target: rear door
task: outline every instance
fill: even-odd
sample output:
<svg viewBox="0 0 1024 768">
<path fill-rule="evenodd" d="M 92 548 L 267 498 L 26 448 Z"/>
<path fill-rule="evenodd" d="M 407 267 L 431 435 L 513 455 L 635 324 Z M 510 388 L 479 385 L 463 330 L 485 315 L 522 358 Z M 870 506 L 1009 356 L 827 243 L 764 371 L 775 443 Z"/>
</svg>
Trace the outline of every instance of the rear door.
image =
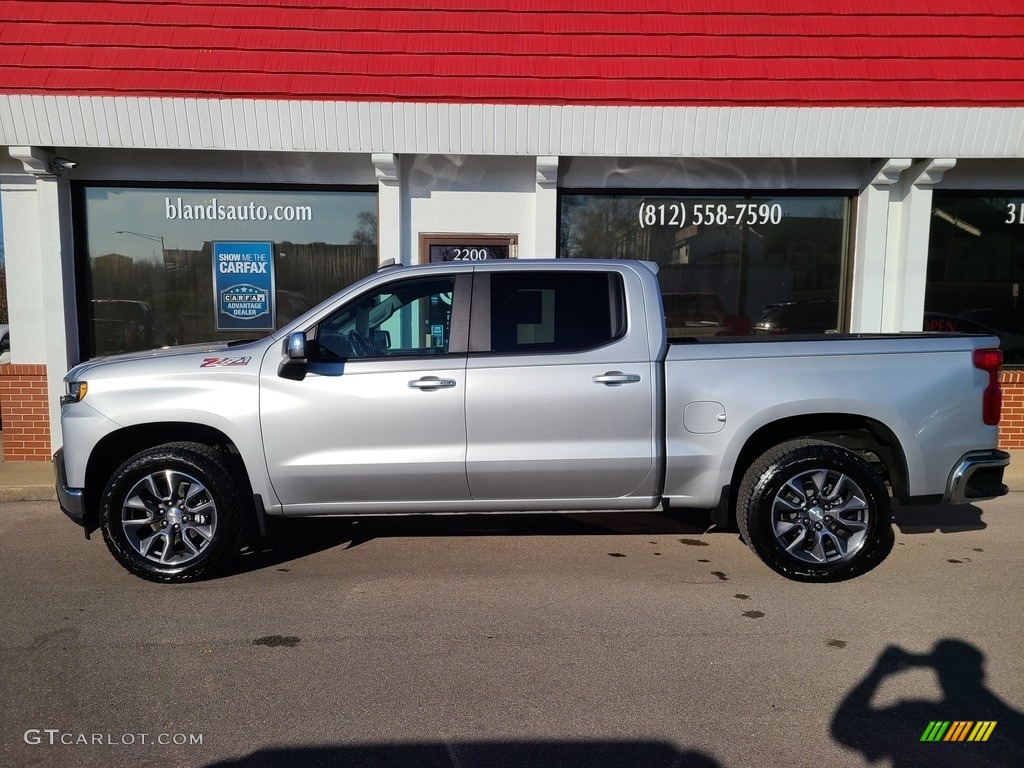
<svg viewBox="0 0 1024 768">
<path fill-rule="evenodd" d="M 647 497 L 656 493 L 656 401 L 660 388 L 647 346 L 646 325 L 631 328 L 623 281 L 628 275 L 600 270 L 494 270 L 478 267 L 474 287 L 474 314 L 466 376 L 467 471 L 473 500 L 518 500 L 522 508 L 545 508 L 545 503 L 560 500 L 562 506 L 586 506 L 565 501 Z M 634 317 L 643 317 L 643 307 L 633 307 Z"/>
</svg>

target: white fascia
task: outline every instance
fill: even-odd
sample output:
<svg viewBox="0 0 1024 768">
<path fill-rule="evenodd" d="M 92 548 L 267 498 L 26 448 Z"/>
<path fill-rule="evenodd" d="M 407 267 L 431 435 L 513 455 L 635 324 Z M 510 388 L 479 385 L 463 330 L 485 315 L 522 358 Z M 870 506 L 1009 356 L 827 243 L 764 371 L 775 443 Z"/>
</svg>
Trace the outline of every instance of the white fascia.
<svg viewBox="0 0 1024 768">
<path fill-rule="evenodd" d="M 516 105 L 230 99 L 0 94 L 0 145 L 152 149 L 211 149 L 265 151 L 566 156 L 785 158 L 802 157 L 890 158 L 895 157 L 1024 158 L 1024 107 L 704 107 Z"/>
</svg>

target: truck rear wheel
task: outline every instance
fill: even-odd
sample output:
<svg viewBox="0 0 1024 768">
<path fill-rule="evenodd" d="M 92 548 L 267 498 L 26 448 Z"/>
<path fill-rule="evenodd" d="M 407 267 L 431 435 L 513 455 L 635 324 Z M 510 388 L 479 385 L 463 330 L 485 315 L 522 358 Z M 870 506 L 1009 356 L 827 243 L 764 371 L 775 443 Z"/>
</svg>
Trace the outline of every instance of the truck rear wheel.
<svg viewBox="0 0 1024 768">
<path fill-rule="evenodd" d="M 805 439 L 785 442 L 765 452 L 748 469 L 740 485 L 737 504 L 737 522 L 744 541 L 772 569 L 788 578 L 800 581 L 831 582 L 854 578 L 876 567 L 891 551 L 894 539 L 891 523 L 891 504 L 888 492 L 879 474 L 858 454 L 832 443 Z"/>
<path fill-rule="evenodd" d="M 212 447 L 196 443 L 169 443 L 137 453 L 118 468 L 106 486 L 101 505 L 101 530 L 108 548 L 122 566 L 139 577 L 158 582 L 185 582 L 206 578 L 224 567 L 241 548 L 246 495 L 222 452 Z"/>
</svg>

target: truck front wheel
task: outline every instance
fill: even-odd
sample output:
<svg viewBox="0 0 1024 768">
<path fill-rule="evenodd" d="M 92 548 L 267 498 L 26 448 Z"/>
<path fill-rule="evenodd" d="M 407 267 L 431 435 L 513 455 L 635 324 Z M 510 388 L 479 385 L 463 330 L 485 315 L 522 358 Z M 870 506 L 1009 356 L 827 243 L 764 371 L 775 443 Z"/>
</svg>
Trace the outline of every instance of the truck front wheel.
<svg viewBox="0 0 1024 768">
<path fill-rule="evenodd" d="M 800 581 L 835 582 L 859 576 L 878 565 L 891 551 L 894 540 L 891 523 L 891 505 L 888 492 L 879 474 L 859 455 L 835 444 L 814 440 L 793 440 L 778 445 L 761 455 L 746 472 L 740 485 L 737 502 L 737 522 L 744 541 L 770 567 L 787 578 Z"/>
<path fill-rule="evenodd" d="M 241 547 L 246 495 L 222 452 L 212 447 L 196 443 L 168 443 L 136 454 L 119 467 L 106 486 L 101 505 L 101 530 L 108 548 L 122 566 L 139 577 L 158 582 L 186 582 L 208 577 L 225 566 Z"/>
</svg>

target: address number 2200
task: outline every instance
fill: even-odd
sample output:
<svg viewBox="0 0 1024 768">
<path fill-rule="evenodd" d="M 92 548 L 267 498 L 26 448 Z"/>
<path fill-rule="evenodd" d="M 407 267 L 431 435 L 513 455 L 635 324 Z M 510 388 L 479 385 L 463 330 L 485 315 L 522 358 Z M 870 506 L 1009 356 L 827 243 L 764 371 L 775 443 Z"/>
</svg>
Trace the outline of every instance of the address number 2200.
<svg viewBox="0 0 1024 768">
<path fill-rule="evenodd" d="M 452 261 L 475 261 L 486 260 L 490 257 L 488 248 L 455 248 L 453 251 Z"/>
</svg>

